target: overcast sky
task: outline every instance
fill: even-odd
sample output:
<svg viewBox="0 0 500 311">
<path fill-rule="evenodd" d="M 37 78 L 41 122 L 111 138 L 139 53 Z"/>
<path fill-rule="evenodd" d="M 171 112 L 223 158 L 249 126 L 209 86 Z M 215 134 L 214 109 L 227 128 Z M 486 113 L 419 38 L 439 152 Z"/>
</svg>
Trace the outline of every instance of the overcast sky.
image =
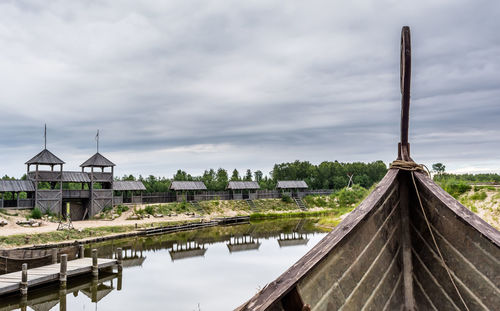
<svg viewBox="0 0 500 311">
<path fill-rule="evenodd" d="M 171 177 L 179 167 L 197 176 L 206 168 L 262 169 L 267 174 L 276 163 L 299 159 L 318 163 L 326 160 L 347 162 L 381 160 L 388 163 L 396 158 L 400 115 L 399 69 L 400 32 L 403 25 L 411 26 L 413 67 L 410 136 L 412 156 L 419 163 L 443 162 L 450 172 L 500 172 L 500 1 L 238 1 L 39 1 L 0 1 L 0 174 L 19 176 L 25 172 L 24 162 L 43 149 L 43 125 L 48 125 L 48 149 L 65 161 L 67 170 L 77 170 L 80 164 L 95 152 L 95 131 L 101 131 L 100 152 L 117 164 L 117 176 L 128 173 Z"/>
</svg>

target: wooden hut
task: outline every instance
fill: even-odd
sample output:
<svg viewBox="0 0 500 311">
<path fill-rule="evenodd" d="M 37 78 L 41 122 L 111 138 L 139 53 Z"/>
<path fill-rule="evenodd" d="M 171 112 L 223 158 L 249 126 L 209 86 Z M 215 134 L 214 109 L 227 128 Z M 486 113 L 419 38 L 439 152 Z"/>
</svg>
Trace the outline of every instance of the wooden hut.
<svg viewBox="0 0 500 311">
<path fill-rule="evenodd" d="M 225 189 L 230 191 L 232 199 L 256 199 L 257 195 L 256 191 L 261 188 L 260 187 L 257 181 L 230 181 Z"/>
<path fill-rule="evenodd" d="M 172 181 L 169 189 L 176 191 L 176 197 L 178 202 L 187 201 L 198 201 L 203 200 L 206 193 L 207 189 L 206 185 L 201 181 Z"/>
<path fill-rule="evenodd" d="M 113 198 L 113 202 L 116 206 L 118 204 L 127 203 L 142 204 L 142 192 L 147 189 L 141 181 L 113 181 L 113 192 L 114 190 Z"/>
<path fill-rule="evenodd" d="M 27 180 L 34 182 L 34 204 L 44 213 L 49 212 L 61 214 L 62 210 L 62 197 L 63 165 L 66 163 L 60 159 L 47 149 L 46 148 L 25 163 L 27 166 Z"/>
<path fill-rule="evenodd" d="M 86 168 L 90 168 L 90 172 L 88 172 L 90 179 L 90 196 L 89 215 L 92 216 L 100 212 L 106 207 L 113 207 L 113 191 L 114 169 L 115 164 L 106 158 L 98 152 L 97 152 L 80 166 L 84 173 Z"/>
<path fill-rule="evenodd" d="M 21 207 L 32 208 L 34 199 L 33 198 L 33 194 L 35 190 L 33 182 L 28 180 L 0 180 L 0 208 L 9 207 Z M 26 193 L 27 197 L 26 199 L 21 199 L 21 193 Z M 5 196 L 10 192 L 11 196 Z"/>
<path fill-rule="evenodd" d="M 290 197 L 294 197 L 301 198 L 305 195 L 304 190 L 308 189 L 308 186 L 306 182 L 302 180 L 298 180 L 294 181 L 278 181 L 276 188 L 276 189 L 280 190 L 282 195 L 289 195 Z"/>
</svg>

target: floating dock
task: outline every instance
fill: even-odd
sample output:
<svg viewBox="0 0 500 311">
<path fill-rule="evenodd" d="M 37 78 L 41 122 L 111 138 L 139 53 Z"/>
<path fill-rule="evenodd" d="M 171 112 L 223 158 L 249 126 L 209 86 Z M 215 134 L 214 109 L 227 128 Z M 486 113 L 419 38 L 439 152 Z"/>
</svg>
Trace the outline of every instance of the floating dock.
<svg viewBox="0 0 500 311">
<path fill-rule="evenodd" d="M 61 255 L 61 262 L 48 265 L 36 268 L 28 269 L 26 264 L 23 265 L 23 270 L 6 274 L 0 275 L 0 296 L 19 292 L 23 295 L 26 295 L 29 288 L 56 282 L 60 282 L 62 287 L 66 286 L 67 278 L 87 274 L 91 274 L 97 278 L 99 270 L 106 269 L 112 269 L 116 266 L 120 272 L 122 255 L 121 248 L 118 252 L 118 259 L 97 258 L 97 250 L 92 250 L 92 258 L 81 257 L 78 259 L 67 261 L 67 255 Z"/>
</svg>

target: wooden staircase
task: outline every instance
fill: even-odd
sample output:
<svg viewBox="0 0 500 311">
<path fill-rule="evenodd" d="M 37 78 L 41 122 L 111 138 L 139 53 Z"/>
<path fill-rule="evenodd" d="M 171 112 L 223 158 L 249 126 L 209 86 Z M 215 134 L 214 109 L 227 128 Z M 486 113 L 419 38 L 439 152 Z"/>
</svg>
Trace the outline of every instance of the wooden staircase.
<svg viewBox="0 0 500 311">
<path fill-rule="evenodd" d="M 307 210 L 307 208 L 305 204 L 301 199 L 302 198 L 294 198 L 294 200 L 298 207 L 302 210 Z"/>
<path fill-rule="evenodd" d="M 246 199 L 247 204 L 250 206 L 251 210 L 255 212 L 259 210 L 258 209 L 254 202 L 250 199 Z"/>
</svg>

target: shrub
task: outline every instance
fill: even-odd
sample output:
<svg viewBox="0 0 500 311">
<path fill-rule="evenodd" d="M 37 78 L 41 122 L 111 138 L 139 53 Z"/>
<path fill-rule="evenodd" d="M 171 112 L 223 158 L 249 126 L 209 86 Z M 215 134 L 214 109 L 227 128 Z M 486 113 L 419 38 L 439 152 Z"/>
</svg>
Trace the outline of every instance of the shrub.
<svg viewBox="0 0 500 311">
<path fill-rule="evenodd" d="M 121 215 L 124 211 L 125 212 L 129 210 L 129 207 L 125 205 L 118 205 L 116 208 L 116 210 L 117 214 Z"/>
<path fill-rule="evenodd" d="M 459 180 L 455 180 L 451 179 L 453 180 L 448 180 L 443 183 L 442 185 L 443 189 L 455 198 L 468 191 L 471 190 L 471 187 L 467 182 Z"/>
<path fill-rule="evenodd" d="M 486 192 L 480 191 L 481 192 L 476 192 L 470 196 L 470 199 L 473 200 L 477 200 L 481 201 L 485 200 L 487 196 Z"/>
<path fill-rule="evenodd" d="M 310 195 L 308 195 L 303 198 L 303 200 L 304 200 L 306 204 L 311 206 L 315 204 L 314 196 Z"/>
<path fill-rule="evenodd" d="M 327 204 L 326 200 L 320 197 L 317 197 L 315 201 L 315 205 L 319 207 L 325 207 Z"/>
<path fill-rule="evenodd" d="M 186 212 L 188 209 L 188 203 L 185 201 L 183 201 L 175 205 L 175 211 L 178 213 L 182 212 Z"/>
<path fill-rule="evenodd" d="M 154 206 L 146 206 L 144 209 L 145 213 L 152 215 L 154 215 L 155 211 L 155 210 Z"/>
<path fill-rule="evenodd" d="M 367 193 L 367 189 L 364 188 L 358 185 L 354 185 L 353 187 L 349 188 L 344 188 L 337 193 L 336 195 L 340 206 L 346 206 L 357 203 L 365 197 Z"/>
<path fill-rule="evenodd" d="M 283 194 L 281 198 L 282 201 L 286 203 L 291 203 L 293 202 L 292 198 L 288 195 L 287 194 Z"/>
<path fill-rule="evenodd" d="M 30 218 L 37 219 L 41 219 L 42 217 L 42 213 L 40 209 L 36 207 L 32 210 L 31 209 Z"/>
</svg>

